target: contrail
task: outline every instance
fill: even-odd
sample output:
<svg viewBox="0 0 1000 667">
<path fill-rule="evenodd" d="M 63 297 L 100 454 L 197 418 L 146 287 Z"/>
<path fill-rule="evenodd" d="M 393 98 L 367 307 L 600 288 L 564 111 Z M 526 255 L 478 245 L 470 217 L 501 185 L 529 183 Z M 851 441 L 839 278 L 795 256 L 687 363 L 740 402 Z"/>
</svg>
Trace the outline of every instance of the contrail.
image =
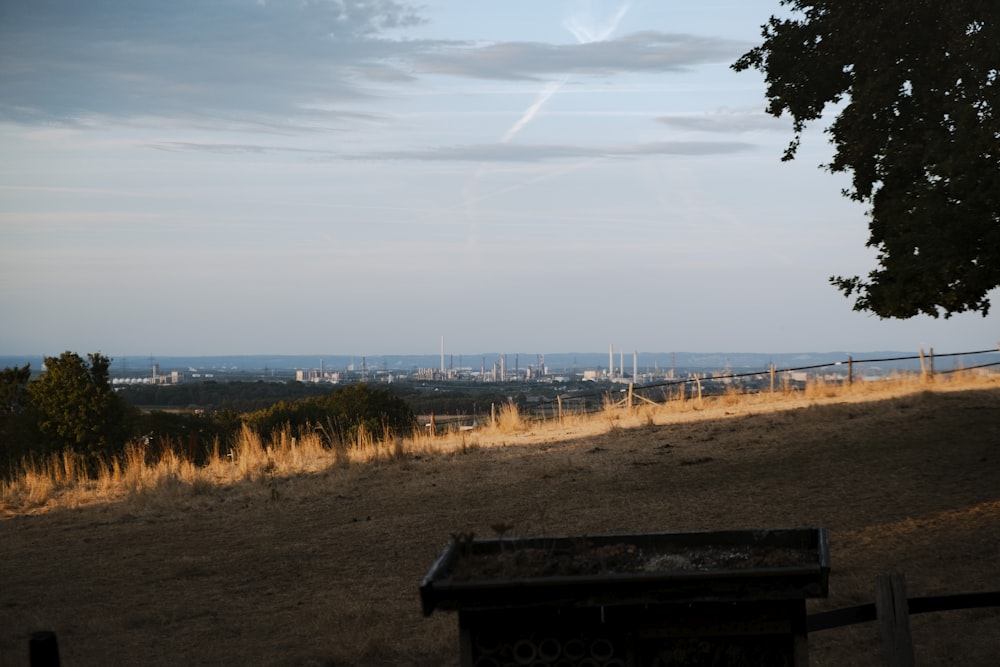
<svg viewBox="0 0 1000 667">
<path fill-rule="evenodd" d="M 568 31 L 572 33 L 579 43 L 583 43 L 600 42 L 606 40 L 608 36 L 616 30 L 620 22 L 629 10 L 631 6 L 631 2 L 626 2 L 620 7 L 609 23 L 605 25 L 603 29 L 599 29 L 596 33 L 585 26 L 575 17 L 564 22 L 564 26 Z"/>
<path fill-rule="evenodd" d="M 512 126 L 508 130 L 501 139 L 501 143 L 507 143 L 530 122 L 546 103 L 569 79 L 569 75 L 565 75 L 559 80 L 548 83 L 539 94 L 534 103 L 528 108 L 517 122 Z"/>
<path fill-rule="evenodd" d="M 627 2 L 622 5 L 608 23 L 596 30 L 592 30 L 587 26 L 583 25 L 579 18 L 573 17 L 565 21 L 563 25 L 577 40 L 580 44 L 604 41 L 615 31 L 631 6 L 631 2 Z M 551 98 L 557 92 L 566 84 L 569 78 L 568 73 L 560 79 L 549 83 L 542 89 L 534 102 L 508 130 L 501 139 L 501 143 L 507 143 L 522 130 L 525 126 L 529 124 Z"/>
<path fill-rule="evenodd" d="M 583 24 L 583 20 L 575 16 L 564 21 L 563 25 L 576 39 L 580 44 L 604 41 L 614 32 L 631 7 L 631 1 L 627 0 L 618 9 L 608 22 L 594 30 Z M 560 79 L 547 83 L 539 93 L 535 100 L 521 116 L 504 134 L 499 141 L 504 144 L 508 143 L 530 123 L 558 91 L 568 82 L 570 75 L 565 73 Z M 466 203 L 466 210 L 472 224 L 469 241 L 475 243 L 478 225 L 473 214 L 478 201 L 521 188 L 540 179 L 535 179 L 480 196 L 477 195 L 478 184 L 488 170 L 487 163 L 481 163 L 474 174 L 462 190 L 462 196 Z M 579 165 L 574 165 L 569 169 L 574 169 L 579 166 L 588 164 L 594 160 L 587 160 Z"/>
</svg>

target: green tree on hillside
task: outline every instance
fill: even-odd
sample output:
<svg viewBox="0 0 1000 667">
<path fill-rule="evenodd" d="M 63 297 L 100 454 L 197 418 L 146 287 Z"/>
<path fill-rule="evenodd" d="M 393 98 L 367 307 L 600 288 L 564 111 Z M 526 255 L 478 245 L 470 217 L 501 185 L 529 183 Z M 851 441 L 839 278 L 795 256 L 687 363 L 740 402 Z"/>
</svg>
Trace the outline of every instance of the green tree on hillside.
<svg viewBox="0 0 1000 667">
<path fill-rule="evenodd" d="M 331 437 L 335 437 L 343 443 L 350 442 L 361 427 L 377 439 L 381 437 L 385 428 L 397 434 L 410 433 L 416 424 L 414 414 L 405 401 L 392 395 L 385 389 L 372 389 L 368 384 L 358 384 L 339 389 L 325 396 L 308 398 L 292 402 L 280 402 L 267 409 L 251 413 L 245 417 L 247 424 L 262 434 L 267 434 L 288 426 L 294 430 L 310 427 L 332 428 Z"/>
<path fill-rule="evenodd" d="M 0 412 L 8 414 L 18 412 L 24 407 L 26 400 L 27 388 L 31 375 L 30 364 L 26 364 L 22 367 L 7 367 L 0 374 Z"/>
<path fill-rule="evenodd" d="M 121 451 L 129 434 L 128 409 L 111 388 L 109 374 L 111 359 L 99 353 L 88 354 L 87 361 L 74 353 L 66 351 L 58 357 L 45 357 L 43 372 L 39 380 L 28 386 L 29 407 L 28 412 L 37 431 L 39 441 L 32 451 L 40 453 L 69 449 L 96 460 Z"/>
<path fill-rule="evenodd" d="M 820 118 L 828 105 L 844 103 L 827 132 L 836 149 L 829 171 L 850 173 L 853 185 L 844 195 L 869 205 L 869 246 L 877 250 L 878 267 L 865 278 L 834 276 L 830 281 L 848 297 L 856 295 L 854 310 L 869 311 L 883 317 L 906 318 L 922 313 L 937 317 L 967 311 L 989 312 L 988 292 L 1000 284 L 1000 5 L 994 0 L 879 0 L 781 0 L 792 12 L 792 19 L 771 18 L 763 28 L 763 44 L 747 52 L 733 66 L 738 72 L 754 67 L 766 75 L 768 112 L 778 117 L 786 112 L 793 118 L 795 135 L 783 158 L 793 159 L 805 125 Z"/>
<path fill-rule="evenodd" d="M 28 401 L 27 388 L 31 375 L 30 364 L 26 364 L 22 367 L 7 367 L 0 374 L 0 478 L 5 477 L 14 464 L 25 455 L 22 443 L 29 441 L 28 434 L 31 429 L 26 429 L 23 414 Z"/>
</svg>

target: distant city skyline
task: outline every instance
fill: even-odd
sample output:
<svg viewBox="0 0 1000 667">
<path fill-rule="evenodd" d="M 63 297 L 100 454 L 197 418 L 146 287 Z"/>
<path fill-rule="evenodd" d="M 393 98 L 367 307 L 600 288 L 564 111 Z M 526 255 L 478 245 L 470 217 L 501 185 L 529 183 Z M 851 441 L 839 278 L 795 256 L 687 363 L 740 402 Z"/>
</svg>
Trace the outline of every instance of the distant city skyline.
<svg viewBox="0 0 1000 667">
<path fill-rule="evenodd" d="M 605 371 L 612 367 L 616 375 L 626 375 L 632 370 L 700 369 L 716 371 L 727 368 L 758 372 L 767 370 L 773 363 L 777 368 L 834 367 L 853 361 L 860 366 L 887 368 L 920 368 L 921 359 L 940 370 L 992 366 L 1000 363 L 1000 347 L 950 350 L 930 348 L 870 351 L 852 350 L 781 353 L 761 353 L 730 351 L 698 352 L 686 351 L 662 352 L 615 349 L 602 352 L 552 352 L 540 353 L 487 351 L 478 353 L 414 354 L 353 355 L 332 354 L 302 355 L 119 355 L 110 354 L 112 376 L 142 376 L 179 371 L 183 373 L 203 373 L 207 371 L 269 372 L 302 370 L 368 372 L 426 369 L 435 370 L 489 370 L 495 367 L 511 371 L 543 368 L 554 371 L 595 369 Z M 41 372 L 43 357 L 59 355 L 7 355 L 0 353 L 0 367 L 17 366 L 30 362 L 34 371 Z"/>
<path fill-rule="evenodd" d="M 328 350 L 357 355 L 434 353 L 443 335 L 448 350 L 603 350 L 612 342 L 626 350 L 779 352 L 988 349 L 1000 342 L 1000 315 L 885 321 L 860 312 L 827 282 L 830 275 L 864 275 L 876 266 L 863 207 L 840 196 L 847 180 L 818 168 L 832 155 L 820 122 L 806 133 L 795 162 L 779 161 L 792 135 L 789 121 L 765 115 L 764 82 L 758 72 L 734 73 L 729 65 L 760 40 L 760 24 L 785 11 L 776 0 L 665 2 L 658 0 L 499 0 L 476 2 L 387 0 L 297 3 L 207 0 L 197 3 L 49 0 L 5 4 L 0 28 L 0 343 L 0 354 L 58 355 L 65 350 L 115 355 L 315 354 Z"/>
</svg>

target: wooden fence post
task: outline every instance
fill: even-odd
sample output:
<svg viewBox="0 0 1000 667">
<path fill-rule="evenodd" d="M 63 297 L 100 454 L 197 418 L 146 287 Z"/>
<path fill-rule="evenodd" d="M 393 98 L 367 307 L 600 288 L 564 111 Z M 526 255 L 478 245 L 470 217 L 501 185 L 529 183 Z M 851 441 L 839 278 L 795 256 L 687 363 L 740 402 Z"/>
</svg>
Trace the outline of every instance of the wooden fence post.
<svg viewBox="0 0 1000 667">
<path fill-rule="evenodd" d="M 914 655 L 909 624 L 909 611 L 904 576 L 897 571 L 877 576 L 875 586 L 875 602 L 881 640 L 884 664 L 888 667 L 914 667 Z"/>
<path fill-rule="evenodd" d="M 775 389 L 775 373 L 776 371 L 775 364 L 771 362 L 770 367 L 770 393 L 774 395 Z"/>
<path fill-rule="evenodd" d="M 853 383 L 853 358 L 850 354 L 848 357 L 848 386 L 851 386 Z"/>
<path fill-rule="evenodd" d="M 40 631 L 32 633 L 29 640 L 29 663 L 31 667 L 59 667 L 60 663 L 60 659 L 56 634 L 51 631 Z"/>
</svg>

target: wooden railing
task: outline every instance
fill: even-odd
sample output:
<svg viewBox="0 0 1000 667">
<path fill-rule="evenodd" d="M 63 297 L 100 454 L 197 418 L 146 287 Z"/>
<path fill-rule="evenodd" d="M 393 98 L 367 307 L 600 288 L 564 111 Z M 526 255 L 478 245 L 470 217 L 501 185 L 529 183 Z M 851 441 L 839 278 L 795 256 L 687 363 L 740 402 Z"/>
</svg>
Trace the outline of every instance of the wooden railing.
<svg viewBox="0 0 1000 667">
<path fill-rule="evenodd" d="M 911 667 L 915 664 L 912 640 L 909 625 L 909 616 L 914 614 L 987 607 L 1000 607 L 1000 591 L 911 598 L 907 597 L 904 576 L 896 571 L 876 577 L 874 602 L 866 604 L 812 614 L 807 617 L 807 632 L 812 633 L 860 623 L 878 621 L 885 667 Z"/>
</svg>

